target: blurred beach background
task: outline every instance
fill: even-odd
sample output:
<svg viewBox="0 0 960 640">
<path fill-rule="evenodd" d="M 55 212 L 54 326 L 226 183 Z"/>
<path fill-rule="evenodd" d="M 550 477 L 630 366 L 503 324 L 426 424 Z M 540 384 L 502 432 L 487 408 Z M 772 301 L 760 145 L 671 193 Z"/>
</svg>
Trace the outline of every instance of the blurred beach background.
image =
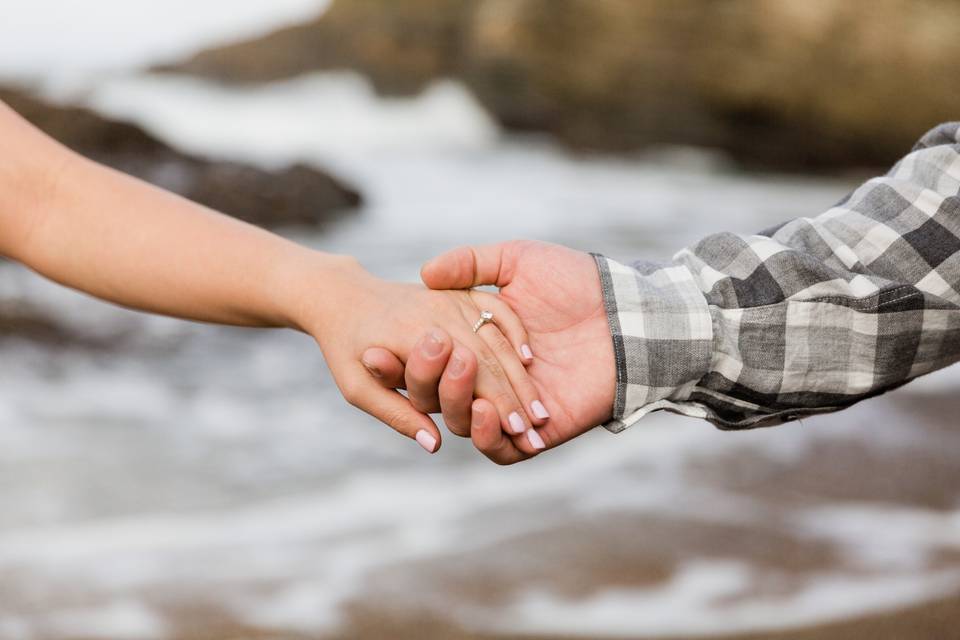
<svg viewBox="0 0 960 640">
<path fill-rule="evenodd" d="M 453 435 L 434 458 L 342 401 L 313 342 L 292 332 L 227 329 L 139 315 L 52 285 L 19 266 L 0 262 L 0 640 L 303 638 L 411 639 L 532 638 L 919 639 L 960 637 L 960 371 L 954 366 L 849 410 L 768 430 L 724 434 L 696 420 L 656 413 L 617 437 L 600 429 L 526 464 L 497 468 Z M 5 1 L 0 18 L 0 98 L 68 144 L 88 155 L 322 250 L 353 254 L 378 276 L 415 282 L 420 262 L 454 245 L 528 236 L 620 258 L 662 258 L 714 231 L 749 232 L 828 209 L 862 178 L 892 162 L 937 121 L 960 118 L 960 5 L 947 1 L 805 2 L 570 0 L 209 0 Z"/>
</svg>

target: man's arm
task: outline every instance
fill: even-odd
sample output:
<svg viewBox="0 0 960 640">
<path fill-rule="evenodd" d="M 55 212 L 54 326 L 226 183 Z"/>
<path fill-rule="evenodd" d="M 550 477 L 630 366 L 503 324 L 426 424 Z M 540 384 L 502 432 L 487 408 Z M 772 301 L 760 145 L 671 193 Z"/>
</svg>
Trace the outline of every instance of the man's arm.
<svg viewBox="0 0 960 640">
<path fill-rule="evenodd" d="M 604 420 L 611 431 L 621 431 L 654 410 L 668 410 L 709 420 L 721 428 L 738 429 L 776 424 L 802 416 L 838 410 L 960 359 L 960 124 L 945 124 L 930 132 L 888 175 L 870 180 L 820 217 L 798 219 L 755 236 L 716 233 L 664 264 L 638 263 L 627 265 L 554 245 L 525 241 L 454 249 L 432 260 L 421 271 L 426 285 L 438 289 L 494 284 L 526 326 L 535 358 L 528 369 L 552 417 L 538 432 L 547 448 L 558 446 Z M 500 433 L 492 410 L 483 399 L 471 402 L 470 385 L 444 371 L 439 384 L 449 391 L 439 401 L 445 417 L 469 431 L 478 449 L 497 463 L 508 464 L 529 458 L 533 453 Z M 368 352 L 377 358 L 386 386 L 400 384 L 404 364 L 389 354 Z M 434 363 L 436 378 L 445 363 Z"/>
<path fill-rule="evenodd" d="M 737 429 L 777 424 L 803 416 L 840 409 L 952 363 L 960 358 L 960 123 L 948 123 L 931 130 L 887 175 L 869 180 L 828 211 L 815 218 L 801 218 L 753 236 L 718 233 L 677 254 L 670 264 L 622 264 L 597 255 L 617 365 L 617 389 L 610 431 L 621 431 L 652 411 L 664 409 L 709 420 L 721 428 Z"/>
</svg>

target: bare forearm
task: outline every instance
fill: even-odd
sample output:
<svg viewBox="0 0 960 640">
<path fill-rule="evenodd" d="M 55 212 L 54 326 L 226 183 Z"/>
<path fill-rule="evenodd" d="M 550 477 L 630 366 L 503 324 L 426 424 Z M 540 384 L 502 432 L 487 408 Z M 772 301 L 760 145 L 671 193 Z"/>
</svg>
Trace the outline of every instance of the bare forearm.
<svg viewBox="0 0 960 640">
<path fill-rule="evenodd" d="M 477 396 L 496 399 L 503 428 L 530 427 L 524 416 L 533 406 L 536 391 L 516 353 L 527 338 L 515 334 L 513 344 L 501 335 L 499 352 L 469 327 L 468 319 L 480 316 L 476 295 L 485 295 L 483 304 L 488 308 L 497 300 L 492 295 L 461 291 L 435 292 L 411 285 L 384 282 L 366 273 L 353 259 L 312 251 L 80 157 L 45 136 L 0 103 L 0 252 L 61 283 L 121 305 L 196 320 L 252 326 L 289 326 L 315 337 L 338 386 L 351 403 L 417 441 L 432 454 L 439 446 L 440 434 L 432 420 L 393 389 L 381 386 L 359 359 L 370 346 L 380 346 L 404 360 L 412 351 L 417 336 L 441 329 L 448 335 L 447 350 L 454 340 L 476 354 L 480 364 L 476 380 Z M 506 304 L 498 301 L 498 319 L 507 326 L 522 326 Z M 448 355 L 439 354 L 424 341 L 420 349 L 446 360 Z M 513 388 L 524 389 L 519 398 Z"/>
<path fill-rule="evenodd" d="M 124 306 L 195 320 L 254 326 L 295 326 L 300 325 L 298 297 L 306 294 L 305 280 L 312 277 L 311 296 L 335 295 L 336 275 L 357 270 L 350 260 L 315 252 L 78 156 L 49 139 L 0 105 L 0 131 L 5 139 L 0 180 L 6 195 L 0 202 L 0 250 L 50 279 Z"/>
</svg>

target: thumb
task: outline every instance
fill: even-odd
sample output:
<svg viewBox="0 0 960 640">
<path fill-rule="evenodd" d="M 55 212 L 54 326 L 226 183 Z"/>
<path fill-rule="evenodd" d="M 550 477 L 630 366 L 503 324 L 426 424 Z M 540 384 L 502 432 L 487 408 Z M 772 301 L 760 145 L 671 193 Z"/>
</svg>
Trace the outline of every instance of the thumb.
<svg viewBox="0 0 960 640">
<path fill-rule="evenodd" d="M 371 347 L 364 351 L 361 362 L 367 370 L 380 384 L 389 389 L 396 389 L 405 388 L 404 374 L 405 370 L 405 365 L 394 353 L 382 347 Z"/>
<path fill-rule="evenodd" d="M 421 270 L 421 277 L 425 285 L 432 289 L 464 289 L 482 285 L 494 285 L 502 288 L 510 283 L 514 268 L 517 242 L 505 242 L 489 245 L 457 247 L 425 263 Z"/>
</svg>

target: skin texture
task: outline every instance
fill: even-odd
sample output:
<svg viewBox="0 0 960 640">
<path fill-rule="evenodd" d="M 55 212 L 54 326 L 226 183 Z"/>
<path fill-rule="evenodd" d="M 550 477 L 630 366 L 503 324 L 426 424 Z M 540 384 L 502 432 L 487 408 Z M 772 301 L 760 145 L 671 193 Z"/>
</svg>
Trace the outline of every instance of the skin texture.
<svg viewBox="0 0 960 640">
<path fill-rule="evenodd" d="M 438 359 L 446 363 L 452 350 L 470 353 L 476 364 L 470 374 L 475 393 L 494 405 L 498 427 L 509 428 L 511 414 L 525 427 L 545 421 L 527 416 L 537 391 L 525 372 L 520 350 L 527 341 L 521 322 L 504 302 L 485 292 L 433 291 L 418 285 L 391 283 L 372 277 L 352 258 L 316 252 L 85 159 L 51 140 L 0 102 L 0 253 L 59 283 L 127 307 L 198 321 L 256 327 L 288 327 L 311 334 L 320 346 L 339 387 L 348 401 L 434 452 L 440 446 L 440 433 L 425 412 L 435 407 L 420 400 L 424 384 L 412 378 L 416 396 L 412 402 L 394 390 L 384 388 L 360 361 L 365 348 L 383 346 L 405 362 L 413 353 L 422 354 L 410 367 L 411 375 Z M 470 328 L 482 308 L 492 308 L 503 322 L 474 334 Z"/>
<path fill-rule="evenodd" d="M 435 407 L 417 396 L 411 402 L 394 390 L 380 386 L 360 359 L 360 354 L 372 344 L 378 344 L 408 362 L 414 353 L 419 355 L 410 370 L 408 388 L 415 391 L 437 385 L 432 380 L 420 381 L 415 376 L 419 362 L 447 361 L 453 349 L 471 354 L 484 365 L 475 368 L 475 391 L 494 405 L 498 428 L 509 428 L 510 414 L 518 415 L 525 429 L 545 421 L 530 417 L 525 409 L 536 397 L 537 390 L 528 378 L 516 348 L 495 327 L 475 335 L 470 326 L 482 309 L 497 305 L 491 294 L 463 291 L 432 291 L 419 286 L 386 283 L 368 275 L 359 277 L 337 295 L 338 304 L 332 305 L 318 301 L 316 308 L 307 311 L 307 332 L 315 336 L 346 400 L 390 425 L 399 425 L 401 432 L 413 438 L 422 428 L 439 443 L 441 435 L 426 413 Z M 424 327 L 431 328 L 418 341 Z"/>
<path fill-rule="evenodd" d="M 513 309 L 526 328 L 534 358 L 527 370 L 551 418 L 536 430 L 547 449 L 562 444 L 610 418 L 614 399 L 616 372 L 611 335 L 606 318 L 598 272 L 592 256 L 565 247 L 534 241 L 513 241 L 494 245 L 457 248 L 436 258 L 423 266 L 421 275 L 426 285 L 436 289 L 471 287 L 486 284 L 499 286 L 501 298 Z M 496 409 L 484 398 L 475 399 L 471 391 L 469 366 L 459 375 L 453 374 L 455 354 L 446 362 L 425 362 L 415 355 L 406 364 L 426 371 L 439 381 L 434 389 L 425 392 L 424 405 L 440 404 L 446 425 L 456 434 L 469 433 L 477 449 L 497 464 L 510 464 L 530 458 L 540 452 L 527 435 L 511 436 L 498 429 Z M 401 361 L 388 352 L 374 349 L 364 353 L 365 360 L 378 362 L 383 385 L 402 385 L 405 378 Z"/>
</svg>

